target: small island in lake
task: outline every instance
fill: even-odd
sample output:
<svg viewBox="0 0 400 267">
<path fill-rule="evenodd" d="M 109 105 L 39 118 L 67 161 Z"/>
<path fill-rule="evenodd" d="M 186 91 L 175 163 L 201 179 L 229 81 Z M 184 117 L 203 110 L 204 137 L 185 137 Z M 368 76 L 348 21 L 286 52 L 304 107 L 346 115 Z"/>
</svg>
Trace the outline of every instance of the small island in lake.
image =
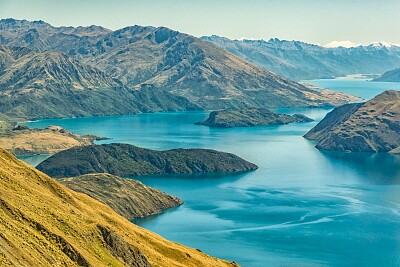
<svg viewBox="0 0 400 267">
<path fill-rule="evenodd" d="M 281 114 L 273 112 L 268 109 L 264 109 L 248 108 L 250 109 L 230 110 L 225 110 L 215 111 L 211 112 L 208 118 L 204 121 L 194 123 L 197 125 L 204 125 L 212 127 L 228 128 L 235 127 L 245 127 L 260 126 L 275 125 L 279 125 L 297 122 L 309 122 L 313 120 L 301 114 L 288 115 L 286 114 Z"/>
<path fill-rule="evenodd" d="M 400 91 L 389 90 L 382 93 L 370 100 L 364 103 L 359 103 L 347 104 L 336 108 L 326 115 L 327 116 L 305 135 L 305 138 L 318 141 L 316 148 L 325 150 L 353 152 L 381 152 L 400 153 Z"/>
<path fill-rule="evenodd" d="M 94 145 L 76 147 L 62 151 L 52 156 L 41 163 L 36 168 L 55 178 L 70 177 L 93 173 L 107 173 L 120 176 L 139 176 L 161 174 L 175 174 L 241 172 L 257 170 L 258 166 L 243 159 L 233 154 L 207 149 L 175 149 L 159 151 L 141 148 L 133 145 L 113 143 L 114 144 Z"/>
</svg>

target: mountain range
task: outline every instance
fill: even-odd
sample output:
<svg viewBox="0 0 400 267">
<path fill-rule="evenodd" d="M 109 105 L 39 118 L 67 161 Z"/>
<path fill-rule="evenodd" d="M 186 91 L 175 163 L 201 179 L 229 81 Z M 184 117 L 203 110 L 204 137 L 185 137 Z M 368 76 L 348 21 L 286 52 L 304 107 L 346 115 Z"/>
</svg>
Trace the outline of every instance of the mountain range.
<svg viewBox="0 0 400 267">
<path fill-rule="evenodd" d="M 278 74 L 296 81 L 311 79 L 331 78 L 353 74 L 380 74 L 392 69 L 400 67 L 400 47 L 395 45 L 390 46 L 383 43 L 375 43 L 365 46 L 359 46 L 346 48 L 341 46 L 337 47 L 328 47 L 297 41 L 290 41 L 273 38 L 267 41 L 263 40 L 233 40 L 215 35 L 209 36 L 201 37 L 202 40 L 212 43 L 254 64 Z"/>
<path fill-rule="evenodd" d="M 2 67 L 0 71 L 0 112 L 12 118 L 24 118 L 28 119 L 83 116 L 127 114 L 145 112 L 201 109 L 198 105 L 191 103 L 185 98 L 173 95 L 165 91 L 152 90 L 151 86 L 143 86 L 137 90 L 129 89 L 119 81 L 94 67 L 83 63 L 58 51 L 50 51 L 38 52 L 22 47 L 0 46 L 0 60 Z"/>
<path fill-rule="evenodd" d="M 0 42 L 3 46 L 0 61 L 0 91 L 3 95 L 0 112 L 13 116 L 23 116 L 31 118 L 33 114 L 29 109 L 39 110 L 37 117 L 50 117 L 100 115 L 126 114 L 154 110 L 148 102 L 156 98 L 163 99 L 165 95 L 172 100 L 172 96 L 178 96 L 173 107 L 159 108 L 159 111 L 171 109 L 178 110 L 201 108 L 214 109 L 237 107 L 297 107 L 331 105 L 338 105 L 355 99 L 347 96 L 305 86 L 282 77 L 255 65 L 209 42 L 203 41 L 198 38 L 163 27 L 152 27 L 132 26 L 112 31 L 99 26 L 79 27 L 54 27 L 42 21 L 29 22 L 25 20 L 3 19 L 0 23 Z M 132 91 L 139 95 L 143 88 L 151 88 L 152 97 L 140 98 L 142 102 L 136 103 L 138 96 L 132 96 Z M 37 109 L 39 102 L 50 103 Z"/>
</svg>

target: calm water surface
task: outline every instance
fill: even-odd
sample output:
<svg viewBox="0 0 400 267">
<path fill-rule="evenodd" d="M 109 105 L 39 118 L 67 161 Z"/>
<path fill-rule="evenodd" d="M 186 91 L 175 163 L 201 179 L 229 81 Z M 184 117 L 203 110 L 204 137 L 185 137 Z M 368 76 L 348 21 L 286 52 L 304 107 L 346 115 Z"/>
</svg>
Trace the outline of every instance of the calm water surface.
<svg viewBox="0 0 400 267">
<path fill-rule="evenodd" d="M 236 261 L 245 266 L 400 266 L 400 157 L 381 154 L 369 154 L 331 153 L 321 152 L 314 148 L 314 144 L 301 137 L 330 111 L 325 109 L 284 109 L 287 113 L 301 112 L 317 121 L 309 123 L 301 123 L 282 126 L 226 129 L 213 129 L 192 124 L 207 117 L 205 112 L 159 113 L 128 116 L 46 120 L 30 123 L 30 127 L 44 127 L 48 125 L 59 125 L 81 134 L 92 134 L 114 138 L 105 142 L 124 142 L 154 149 L 167 149 L 179 147 L 199 147 L 216 149 L 234 153 L 258 165 L 260 170 L 249 173 L 222 177 L 212 176 L 151 177 L 139 178 L 144 183 L 184 199 L 185 204 L 162 214 L 136 221 L 140 225 L 158 233 L 167 238 L 199 249 L 214 256 Z M 309 80 L 312 84 L 350 93 L 368 99 L 387 89 L 400 89 L 400 83 L 374 83 L 359 79 Z"/>
</svg>

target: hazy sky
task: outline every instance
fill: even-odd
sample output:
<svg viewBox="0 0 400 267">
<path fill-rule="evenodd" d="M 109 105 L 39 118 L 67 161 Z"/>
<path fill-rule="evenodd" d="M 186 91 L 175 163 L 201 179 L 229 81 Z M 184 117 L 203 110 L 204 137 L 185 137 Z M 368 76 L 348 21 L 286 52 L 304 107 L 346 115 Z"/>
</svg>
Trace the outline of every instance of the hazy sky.
<svg viewBox="0 0 400 267">
<path fill-rule="evenodd" d="M 141 0 L 122 0 L 118 1 L 106 0 L 0 0 L 0 18 L 10 18 L 33 20 L 43 20 L 57 26 L 101 25 L 111 29 L 116 29 L 135 24 L 142 25 L 164 26 L 197 36 L 216 34 L 235 39 L 243 38 L 268 39 L 272 37 L 293 40 L 293 39 L 322 44 L 335 40 L 348 40 L 364 44 L 376 41 L 385 41 L 400 44 L 400 0 L 267 0 Z"/>
</svg>

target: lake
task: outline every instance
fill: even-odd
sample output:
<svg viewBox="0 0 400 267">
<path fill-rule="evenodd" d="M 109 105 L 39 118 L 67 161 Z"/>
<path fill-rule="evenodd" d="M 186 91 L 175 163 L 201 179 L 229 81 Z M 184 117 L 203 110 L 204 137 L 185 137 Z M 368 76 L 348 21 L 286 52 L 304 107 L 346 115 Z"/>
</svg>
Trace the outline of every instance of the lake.
<svg viewBox="0 0 400 267">
<path fill-rule="evenodd" d="M 280 111 L 290 113 L 299 112 L 316 120 L 309 123 L 298 123 L 280 126 L 226 129 L 215 129 L 192 124 L 207 118 L 207 112 L 158 113 L 127 116 L 81 118 L 37 121 L 28 123 L 30 127 L 44 127 L 50 125 L 58 125 L 80 134 L 90 134 L 114 138 L 100 143 L 123 142 L 153 149 L 187 148 L 191 147 L 210 148 L 234 153 L 260 166 L 257 171 L 228 176 L 206 176 L 139 177 L 143 183 L 180 197 L 186 204 L 162 214 L 135 221 L 135 223 L 162 235 L 166 238 L 201 250 L 214 256 L 235 261 L 244 266 L 400 266 L 400 157 L 382 154 L 321 152 L 315 148 L 313 143 L 303 138 L 304 134 L 321 120 L 329 109 L 310 109 L 281 109 Z M 315 85 L 350 93 L 368 99 L 387 89 L 400 89 L 400 83 L 369 82 L 364 79 L 343 78 L 339 79 L 306 81 Z M 44 158 L 30 157 L 23 159 L 35 165 Z"/>
</svg>

